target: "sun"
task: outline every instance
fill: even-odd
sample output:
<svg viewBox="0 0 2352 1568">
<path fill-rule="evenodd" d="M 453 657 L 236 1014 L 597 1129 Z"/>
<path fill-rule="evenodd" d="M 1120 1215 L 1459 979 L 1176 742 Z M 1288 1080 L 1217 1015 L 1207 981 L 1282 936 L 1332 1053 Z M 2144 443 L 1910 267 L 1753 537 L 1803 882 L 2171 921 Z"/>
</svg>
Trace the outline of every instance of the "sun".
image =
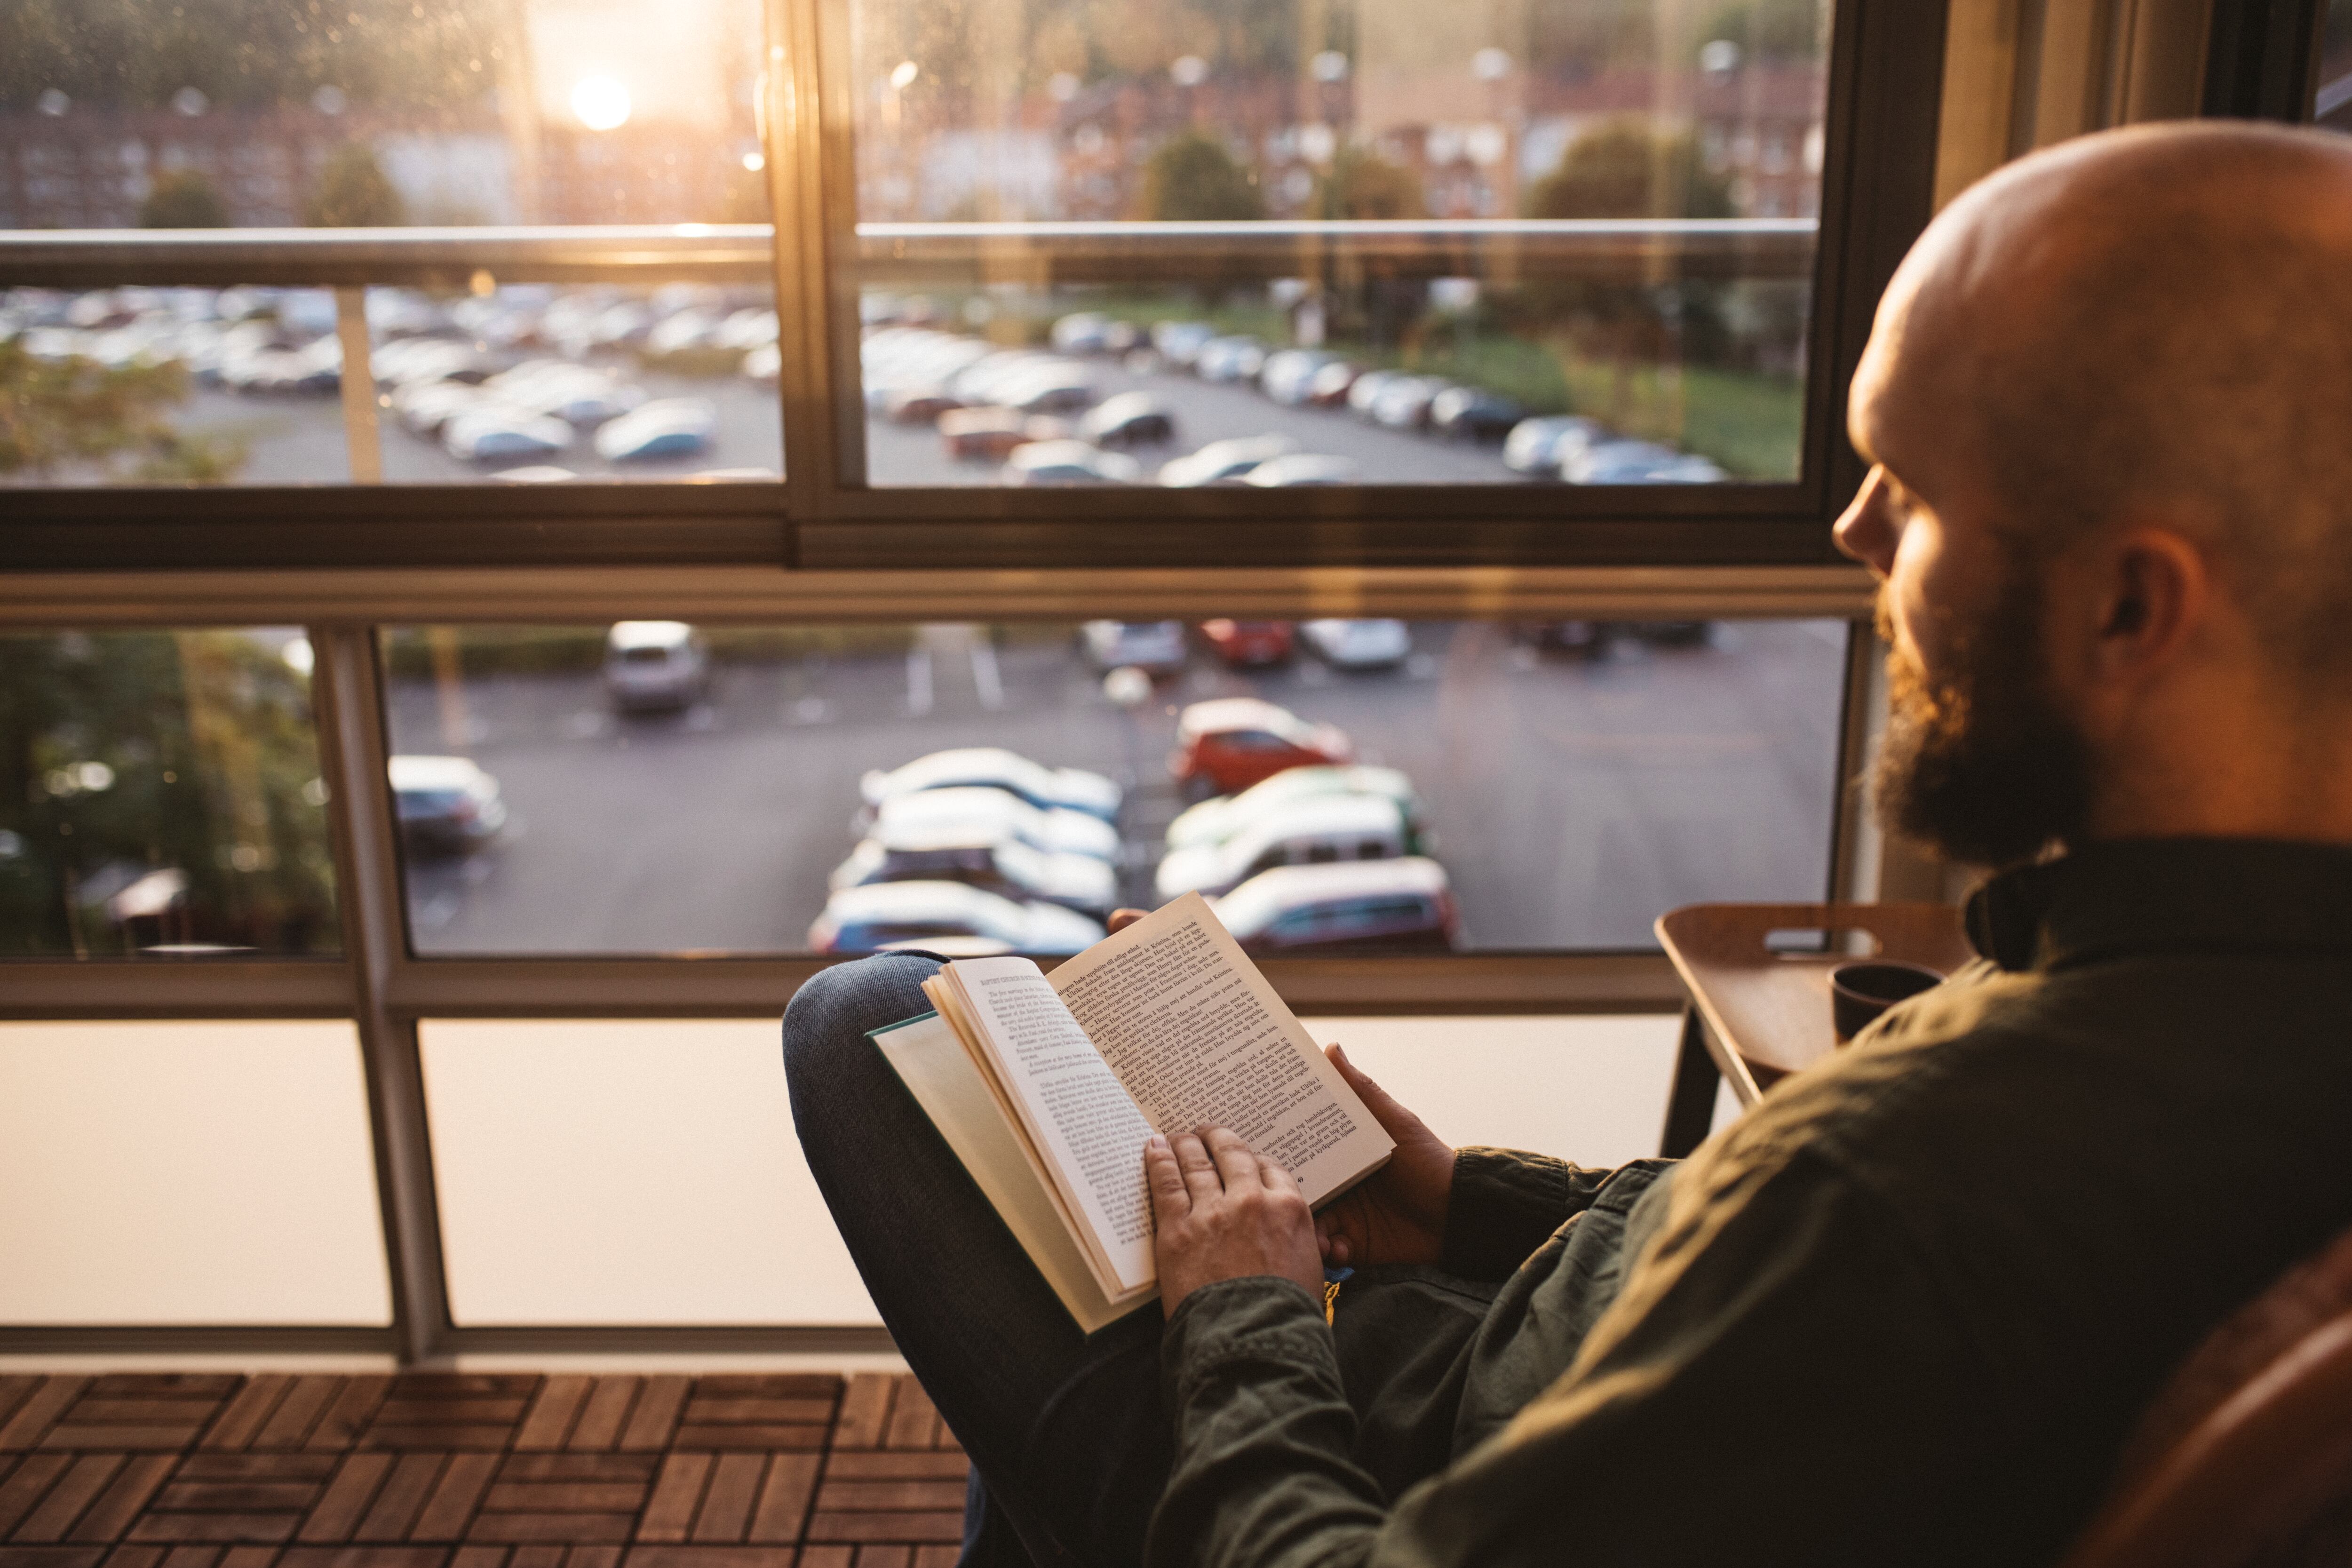
<svg viewBox="0 0 2352 1568">
<path fill-rule="evenodd" d="M 571 106 L 575 116 L 589 129 L 601 132 L 615 129 L 629 120 L 633 107 L 629 91 L 620 81 L 609 76 L 593 75 L 576 81 L 571 95 Z"/>
</svg>

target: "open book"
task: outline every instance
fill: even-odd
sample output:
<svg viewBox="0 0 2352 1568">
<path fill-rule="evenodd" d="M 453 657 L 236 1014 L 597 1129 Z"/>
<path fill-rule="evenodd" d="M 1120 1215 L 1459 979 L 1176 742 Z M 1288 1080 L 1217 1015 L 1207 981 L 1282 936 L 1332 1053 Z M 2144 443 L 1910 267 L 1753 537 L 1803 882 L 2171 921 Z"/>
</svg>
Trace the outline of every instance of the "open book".
<svg viewBox="0 0 2352 1568">
<path fill-rule="evenodd" d="M 874 1034 L 874 1038 L 1081 1326 L 1088 1332 L 1157 1292 L 1151 1213 L 1142 1166 L 1142 1144 L 1154 1129 L 1171 1135 L 1205 1123 L 1226 1127 L 1293 1173 L 1311 1205 L 1319 1206 L 1386 1163 L 1394 1144 L 1209 909 L 1195 893 L 1179 900 L 1062 963 L 1049 978 L 1026 958 L 957 960 L 924 984 L 939 1013 Z"/>
</svg>

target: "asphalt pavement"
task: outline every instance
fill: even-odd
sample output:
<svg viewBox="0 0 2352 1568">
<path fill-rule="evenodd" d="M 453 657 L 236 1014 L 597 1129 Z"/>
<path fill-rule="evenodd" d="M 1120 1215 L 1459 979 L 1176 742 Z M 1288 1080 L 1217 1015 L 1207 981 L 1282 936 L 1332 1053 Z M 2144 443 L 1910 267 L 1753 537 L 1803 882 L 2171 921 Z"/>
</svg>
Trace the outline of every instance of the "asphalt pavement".
<svg viewBox="0 0 2352 1568">
<path fill-rule="evenodd" d="M 1405 769 L 1426 801 L 1436 848 L 1460 897 L 1471 945 L 1484 949 L 1649 947 L 1654 917 L 1685 901 L 1815 899 L 1826 887 L 1844 630 L 1840 623 L 1723 624 L 1698 647 L 1630 646 L 1608 659 L 1540 652 L 1492 623 L 1422 623 L 1406 665 L 1385 672 L 1343 673 L 1307 657 L 1272 672 L 1232 672 L 1203 652 L 1136 710 L 1116 707 L 1066 636 L 1039 626 L 1000 628 L 996 637 L 909 636 L 907 652 L 719 666 L 709 700 L 681 714 L 624 719 L 612 711 L 593 674 L 472 679 L 447 696 L 427 682 L 394 682 L 389 694 L 394 751 L 468 754 L 499 779 L 512 816 L 501 839 L 477 856 L 409 866 L 413 939 L 425 953 L 796 951 L 824 900 L 826 874 L 851 849 L 860 774 L 951 745 L 1003 744 L 1043 762 L 1103 771 L 1128 785 L 1129 896 L 1145 903 L 1160 834 L 1181 803 L 1164 768 L 1180 705 L 1209 696 L 1255 693 L 1349 731 L 1364 758 Z"/>
</svg>

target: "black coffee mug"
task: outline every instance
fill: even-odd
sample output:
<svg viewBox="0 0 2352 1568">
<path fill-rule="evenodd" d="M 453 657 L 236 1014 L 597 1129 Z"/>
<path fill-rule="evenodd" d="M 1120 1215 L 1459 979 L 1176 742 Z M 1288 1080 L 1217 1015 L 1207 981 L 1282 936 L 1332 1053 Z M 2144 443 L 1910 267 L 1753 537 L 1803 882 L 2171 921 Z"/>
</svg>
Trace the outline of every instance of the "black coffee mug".
<svg viewBox="0 0 2352 1568">
<path fill-rule="evenodd" d="M 1932 968 L 1903 962 L 1880 960 L 1845 963 L 1832 969 L 1830 982 L 1834 1031 L 1838 1044 L 1844 1045 L 1895 1004 L 1940 984 L 1945 976 Z"/>
</svg>

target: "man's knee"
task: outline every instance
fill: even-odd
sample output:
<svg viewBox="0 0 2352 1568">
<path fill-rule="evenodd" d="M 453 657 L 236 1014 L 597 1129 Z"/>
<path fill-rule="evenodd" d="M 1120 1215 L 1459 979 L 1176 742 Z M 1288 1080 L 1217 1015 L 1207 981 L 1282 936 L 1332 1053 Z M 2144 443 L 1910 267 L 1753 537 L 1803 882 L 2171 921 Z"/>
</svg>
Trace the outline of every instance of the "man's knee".
<svg viewBox="0 0 2352 1568">
<path fill-rule="evenodd" d="M 822 1071 L 825 1060 L 862 1042 L 865 1034 L 930 1010 L 930 1004 L 920 989 L 921 982 L 939 969 L 937 961 L 909 953 L 883 953 L 823 970 L 804 983 L 789 1002 L 782 1022 L 783 1056 L 788 1078 L 797 1081 Z"/>
</svg>

